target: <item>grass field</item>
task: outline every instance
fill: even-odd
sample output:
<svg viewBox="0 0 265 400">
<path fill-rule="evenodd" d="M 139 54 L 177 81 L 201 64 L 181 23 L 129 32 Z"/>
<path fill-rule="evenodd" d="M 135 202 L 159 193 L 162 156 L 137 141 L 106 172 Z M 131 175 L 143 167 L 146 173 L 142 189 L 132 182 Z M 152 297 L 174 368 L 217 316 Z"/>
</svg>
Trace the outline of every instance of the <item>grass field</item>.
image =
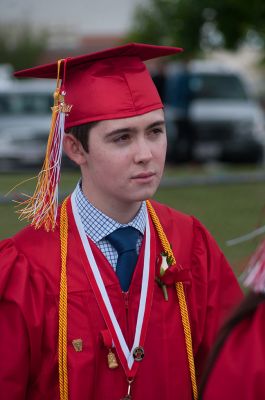
<svg viewBox="0 0 265 400">
<path fill-rule="evenodd" d="M 214 236 L 230 262 L 234 268 L 236 272 L 239 272 L 245 264 L 250 254 L 252 253 L 261 237 L 236 246 L 230 247 L 226 246 L 226 241 L 251 231 L 260 224 L 264 224 L 265 219 L 262 213 L 265 201 L 265 183 L 261 182 L 260 183 L 235 184 L 207 186 L 199 186 L 168 188 L 160 188 L 155 197 L 159 201 L 163 202 L 183 212 L 194 215 L 201 220 Z M 0 215 L 1 221 L 0 238 L 4 238 L 13 234 L 26 224 L 17 221 L 17 217 L 14 212 L 14 205 L 9 203 L 0 205 Z M 20 175 L 16 174 L 0 174 L 0 190 L 1 194 L 5 194 L 11 187 L 33 175 L 33 173 Z M 78 174 L 72 171 L 62 175 L 61 185 L 60 189 L 61 193 L 70 193 L 73 189 L 78 178 Z M 31 192 L 34 185 L 34 181 L 29 181 L 18 188 L 13 192 Z M 179 172 L 181 176 L 189 175 L 193 171 L 185 169 Z M 171 169 L 166 172 L 169 176 L 179 173 Z"/>
</svg>

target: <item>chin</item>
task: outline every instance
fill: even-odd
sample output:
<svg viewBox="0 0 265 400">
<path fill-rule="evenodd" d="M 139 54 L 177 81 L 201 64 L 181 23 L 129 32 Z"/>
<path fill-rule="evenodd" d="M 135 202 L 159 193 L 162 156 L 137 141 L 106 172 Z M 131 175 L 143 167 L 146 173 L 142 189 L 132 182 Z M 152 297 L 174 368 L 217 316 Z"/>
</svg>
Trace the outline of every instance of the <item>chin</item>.
<svg viewBox="0 0 265 400">
<path fill-rule="evenodd" d="M 141 193 L 140 193 L 134 197 L 134 200 L 137 201 L 145 201 L 153 197 L 157 189 L 158 188 L 152 189 L 149 188 L 149 189 L 141 191 Z"/>
</svg>

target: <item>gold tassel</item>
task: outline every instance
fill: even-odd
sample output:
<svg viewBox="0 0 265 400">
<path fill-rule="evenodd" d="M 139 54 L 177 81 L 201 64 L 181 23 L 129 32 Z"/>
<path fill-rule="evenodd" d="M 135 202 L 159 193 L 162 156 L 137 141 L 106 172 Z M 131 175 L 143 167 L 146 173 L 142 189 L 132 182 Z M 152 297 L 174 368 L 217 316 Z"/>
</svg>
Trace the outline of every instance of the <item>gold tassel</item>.
<svg viewBox="0 0 265 400">
<path fill-rule="evenodd" d="M 63 60 L 58 60 L 57 80 L 56 89 L 54 93 L 54 105 L 52 108 L 52 115 L 50 131 L 47 144 L 46 153 L 42 168 L 37 177 L 38 181 L 33 195 L 24 201 L 19 203 L 19 219 L 23 220 L 26 219 L 37 229 L 44 225 L 46 231 L 54 230 L 56 222 L 58 203 L 58 188 L 60 177 L 60 171 L 62 151 L 62 142 L 64 131 L 64 122 L 65 114 L 71 111 L 71 106 L 65 104 L 64 99 L 65 93 L 61 93 L 60 80 L 60 67 Z"/>
</svg>

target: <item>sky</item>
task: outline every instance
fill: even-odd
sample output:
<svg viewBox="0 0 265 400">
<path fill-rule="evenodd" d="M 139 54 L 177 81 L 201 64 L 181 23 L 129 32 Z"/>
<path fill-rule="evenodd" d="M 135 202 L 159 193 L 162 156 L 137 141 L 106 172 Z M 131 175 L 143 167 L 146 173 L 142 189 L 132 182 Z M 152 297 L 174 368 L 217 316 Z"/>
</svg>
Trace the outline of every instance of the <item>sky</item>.
<svg viewBox="0 0 265 400">
<path fill-rule="evenodd" d="M 54 31 L 64 26 L 73 32 L 84 35 L 97 34 L 120 34 L 126 32 L 130 26 L 132 15 L 136 5 L 141 4 L 146 0 L 72 0 L 74 1 L 65 0 L 0 0 L 0 23 L 17 23 L 26 22 L 35 28 L 41 27 L 45 27 Z"/>
</svg>

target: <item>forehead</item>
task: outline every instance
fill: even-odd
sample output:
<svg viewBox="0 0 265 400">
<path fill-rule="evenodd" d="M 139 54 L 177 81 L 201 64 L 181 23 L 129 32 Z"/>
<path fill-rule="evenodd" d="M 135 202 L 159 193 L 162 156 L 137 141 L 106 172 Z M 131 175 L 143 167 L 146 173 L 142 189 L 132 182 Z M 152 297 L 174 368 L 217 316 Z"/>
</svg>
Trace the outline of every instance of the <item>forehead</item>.
<svg viewBox="0 0 265 400">
<path fill-rule="evenodd" d="M 162 108 L 144 114 L 132 117 L 127 118 L 115 119 L 99 121 L 93 129 L 98 129 L 104 131 L 110 131 L 118 129 L 124 129 L 142 128 L 147 127 L 152 124 L 158 122 L 164 122 L 164 112 Z"/>
</svg>

